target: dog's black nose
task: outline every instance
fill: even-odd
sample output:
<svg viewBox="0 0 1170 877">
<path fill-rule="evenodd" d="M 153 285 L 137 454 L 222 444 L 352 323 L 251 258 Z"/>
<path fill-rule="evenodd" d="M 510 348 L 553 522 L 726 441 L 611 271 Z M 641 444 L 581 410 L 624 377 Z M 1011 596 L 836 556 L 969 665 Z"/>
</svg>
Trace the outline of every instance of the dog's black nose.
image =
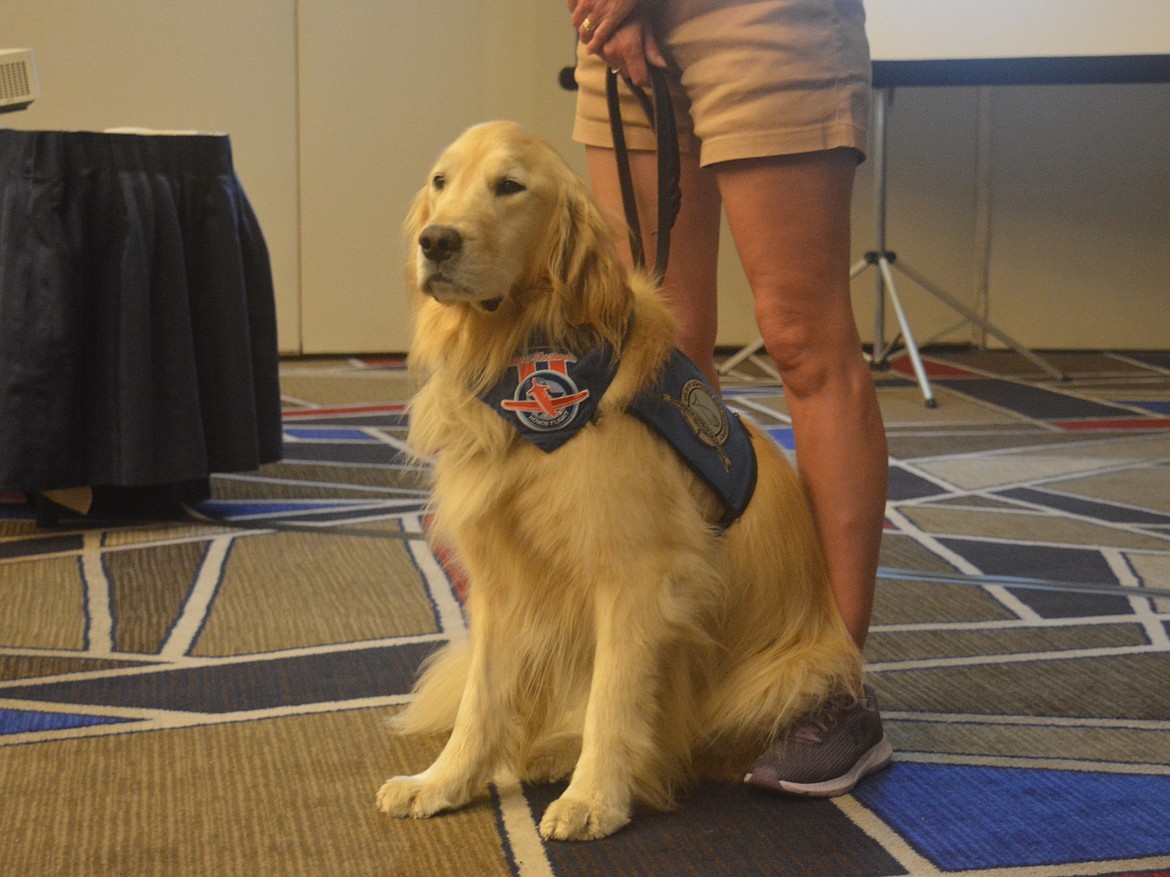
<svg viewBox="0 0 1170 877">
<path fill-rule="evenodd" d="M 448 226 L 434 225 L 428 225 L 420 234 L 418 242 L 425 257 L 429 260 L 436 263 L 444 262 L 460 250 L 463 244 L 463 239 L 458 231 Z"/>
</svg>

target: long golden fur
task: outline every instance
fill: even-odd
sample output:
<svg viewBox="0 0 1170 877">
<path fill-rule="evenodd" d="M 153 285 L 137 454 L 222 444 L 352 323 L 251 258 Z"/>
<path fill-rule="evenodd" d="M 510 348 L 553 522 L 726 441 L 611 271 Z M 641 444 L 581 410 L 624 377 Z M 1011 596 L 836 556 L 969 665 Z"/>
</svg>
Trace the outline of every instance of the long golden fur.
<svg viewBox="0 0 1170 877">
<path fill-rule="evenodd" d="M 673 322 L 648 279 L 621 267 L 610 230 L 583 182 L 550 146 L 510 123 L 489 123 L 468 130 L 444 152 L 410 210 L 404 230 L 413 249 L 407 271 L 417 308 L 410 364 L 426 379 L 411 408 L 410 444 L 419 455 L 433 457 L 433 504 L 436 536 L 452 547 L 469 576 L 470 641 L 445 647 L 427 665 L 413 702 L 397 720 L 402 732 L 452 732 L 438 759 L 419 775 L 390 778 L 377 794 L 380 809 L 395 816 L 424 817 L 464 805 L 502 770 L 535 781 L 572 775 L 567 791 L 547 809 L 539 826 L 545 839 L 590 839 L 606 836 L 628 822 L 635 799 L 661 809 L 672 805 L 674 790 L 697 776 L 738 777 L 773 735 L 826 698 L 855 687 L 861 659 L 834 608 L 806 495 L 782 453 L 756 429 L 750 429 L 759 464 L 758 486 L 745 514 L 724 532 L 713 525 L 720 512 L 714 496 L 656 435 L 625 410 L 630 399 L 657 375 L 672 348 Z M 533 447 L 476 397 L 534 340 L 579 354 L 608 341 L 621 363 L 594 422 L 555 453 Z M 425 232 L 434 256 L 435 235 L 448 235 L 443 256 L 428 259 L 417 242 Z"/>
</svg>

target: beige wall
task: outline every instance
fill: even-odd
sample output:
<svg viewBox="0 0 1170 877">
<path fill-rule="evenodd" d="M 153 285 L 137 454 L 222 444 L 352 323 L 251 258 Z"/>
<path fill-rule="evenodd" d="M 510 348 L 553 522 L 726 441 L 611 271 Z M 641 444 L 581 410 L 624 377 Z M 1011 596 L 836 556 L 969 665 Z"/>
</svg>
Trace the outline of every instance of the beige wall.
<svg viewBox="0 0 1170 877">
<path fill-rule="evenodd" d="M 487 118 L 511 116 L 555 141 L 580 169 L 580 150 L 567 139 L 573 99 L 556 87 L 556 72 L 572 59 L 562 0 L 124 0 L 0 0 L 0 47 L 33 47 L 43 96 L 30 110 L 1 117 L 11 127 L 94 129 L 124 125 L 229 131 L 238 171 L 265 229 L 275 269 L 281 348 L 287 352 L 345 352 L 404 349 L 408 324 L 399 263 L 399 225 L 407 203 L 437 151 L 464 127 Z M 990 112 L 990 317 L 1022 342 L 1039 347 L 1168 347 L 1170 338 L 1170 85 L 1000 88 L 985 92 Z M 977 89 L 901 89 L 890 116 L 889 243 L 905 261 L 959 298 L 970 299 L 976 270 L 976 176 Z M 724 247 L 720 342 L 734 345 L 754 338 L 750 300 L 729 244 Z M 954 315 L 906 282 L 900 290 L 920 342 L 955 323 Z M 872 246 L 872 163 L 860 167 L 854 216 L 857 253 Z M 863 338 L 872 336 L 873 274 L 868 272 L 853 284 Z M 972 333 L 964 326 L 945 337 L 965 341 Z"/>
</svg>

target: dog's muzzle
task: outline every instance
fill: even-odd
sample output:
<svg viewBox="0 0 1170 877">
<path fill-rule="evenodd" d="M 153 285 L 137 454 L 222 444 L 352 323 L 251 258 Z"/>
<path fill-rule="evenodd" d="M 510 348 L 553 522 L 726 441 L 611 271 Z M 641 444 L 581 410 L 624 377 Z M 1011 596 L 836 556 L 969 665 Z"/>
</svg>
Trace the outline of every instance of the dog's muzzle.
<svg viewBox="0 0 1170 877">
<path fill-rule="evenodd" d="M 443 302 L 444 297 L 435 293 L 435 283 L 450 283 L 446 272 L 439 268 L 461 252 L 464 245 L 463 235 L 456 229 L 446 225 L 430 224 L 422 230 L 418 238 L 418 246 L 423 256 L 434 268 L 435 273 L 429 281 L 424 282 L 424 291 Z M 500 297 L 484 300 L 472 300 L 472 304 L 486 312 L 495 312 L 503 301 Z"/>
</svg>

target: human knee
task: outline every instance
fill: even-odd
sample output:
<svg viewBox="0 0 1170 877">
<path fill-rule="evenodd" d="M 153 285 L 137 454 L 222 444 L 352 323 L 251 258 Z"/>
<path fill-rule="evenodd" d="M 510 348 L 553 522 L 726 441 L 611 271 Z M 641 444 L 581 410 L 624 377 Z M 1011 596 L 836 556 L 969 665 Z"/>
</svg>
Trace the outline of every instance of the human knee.
<svg viewBox="0 0 1170 877">
<path fill-rule="evenodd" d="M 767 350 L 781 375 L 786 393 L 798 397 L 815 396 L 833 382 L 844 380 L 857 373 L 863 362 L 855 328 L 851 321 L 847 327 L 838 326 L 836 321 L 814 314 L 781 316 L 758 314 L 759 328 Z"/>
</svg>

